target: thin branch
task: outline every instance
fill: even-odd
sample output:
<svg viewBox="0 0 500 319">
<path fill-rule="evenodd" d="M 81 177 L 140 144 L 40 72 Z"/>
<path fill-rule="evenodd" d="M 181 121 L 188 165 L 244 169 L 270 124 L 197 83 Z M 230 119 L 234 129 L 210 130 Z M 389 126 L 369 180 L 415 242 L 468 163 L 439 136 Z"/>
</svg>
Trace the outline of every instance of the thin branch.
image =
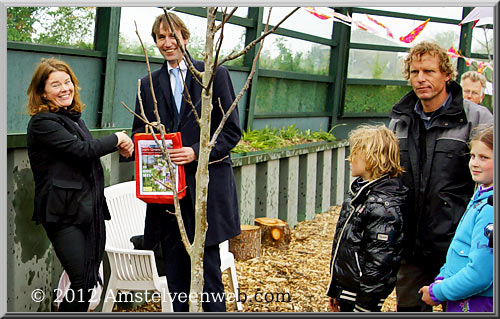
<svg viewBox="0 0 500 319">
<path fill-rule="evenodd" d="M 136 21 L 134 19 L 134 23 L 136 28 L 136 33 L 138 37 L 144 53 L 147 69 L 150 85 L 150 90 L 152 95 L 154 106 L 154 113 L 158 123 L 161 122 L 160 117 L 158 111 L 157 102 L 154 91 L 152 78 L 149 60 L 146 48 L 138 31 L 138 29 Z M 142 104 L 141 102 L 141 104 L 141 109 L 143 113 Z M 144 112 L 143 115 L 144 117 Z"/>
<path fill-rule="evenodd" d="M 180 75 L 185 89 L 184 90 L 182 96 L 183 100 L 185 100 L 187 104 L 191 107 L 198 125 L 201 125 L 200 119 L 195 107 L 193 103 L 188 89 L 186 84 L 184 76 L 183 77 L 182 72 L 179 72 Z M 186 93 L 186 97 L 185 95 Z"/>
<path fill-rule="evenodd" d="M 179 38 L 175 31 L 175 29 L 170 18 L 167 10 L 166 7 L 162 7 L 165 14 L 167 22 L 169 26 L 171 32 L 176 40 L 178 48 L 180 48 L 181 51 L 184 57 L 184 59 L 188 68 L 195 77 L 195 79 L 203 88 L 203 84 L 196 78 L 202 78 L 203 76 L 203 72 L 198 71 L 187 57 L 188 56 L 185 46 L 184 48 L 184 44 Z"/>
<path fill-rule="evenodd" d="M 231 18 L 238 8 L 239 7 L 234 7 L 230 13 L 226 15 L 226 9 L 224 12 L 222 22 L 217 26 L 216 27 L 215 31 L 218 32 L 221 27 Z"/>
<path fill-rule="evenodd" d="M 216 140 L 218 136 L 222 130 L 227 120 L 236 107 L 239 101 L 243 96 L 248 89 L 251 81 L 255 73 L 257 62 L 260 56 L 263 46 L 264 42 L 264 38 L 262 38 L 258 51 L 254 58 L 251 70 L 249 75 L 244 85 L 226 113 L 224 115 L 216 130 L 213 135 L 209 144 L 209 147 L 213 148 L 215 146 Z M 271 7 L 270 10 L 264 31 L 265 33 L 269 25 L 269 20 L 271 11 Z M 220 105 L 220 99 L 219 102 Z"/>
<path fill-rule="evenodd" d="M 229 155 L 226 155 L 220 159 L 212 161 L 208 163 L 209 165 L 220 162 L 229 157 Z"/>
<path fill-rule="evenodd" d="M 215 77 L 220 53 L 223 40 L 224 36 L 224 27 L 225 23 L 224 22 L 220 24 L 221 28 L 221 32 L 217 42 L 217 47 L 215 57 L 214 59 L 212 72 L 211 76 L 207 85 L 207 88 L 211 88 L 211 86 Z M 211 32 L 213 31 L 213 37 L 217 31 L 217 26 L 214 31 L 213 29 Z M 224 13 L 224 15 L 226 11 L 225 9 Z M 214 21 L 215 23 L 215 18 Z"/>
<path fill-rule="evenodd" d="M 218 99 L 218 104 L 221 111 L 222 112 L 222 116 L 226 115 L 225 114 L 225 112 L 222 106 L 221 101 L 219 96 Z"/>
<path fill-rule="evenodd" d="M 136 117 L 140 119 L 140 120 L 146 124 L 150 123 L 142 117 L 136 113 L 130 108 L 122 101 L 121 100 L 121 104 L 131 113 Z"/>
<path fill-rule="evenodd" d="M 230 60 L 233 60 L 241 56 L 247 52 L 257 44 L 264 38 L 275 31 L 281 24 L 300 8 L 298 7 L 297 7 L 286 16 L 277 24 L 270 30 L 264 33 L 245 47 L 243 50 L 236 54 L 231 53 L 231 54 L 222 59 L 219 65 L 221 65 Z"/>
<path fill-rule="evenodd" d="M 146 122 L 146 128 L 151 127 L 152 129 L 151 135 L 159 148 L 163 157 L 167 159 L 169 174 L 174 185 L 176 185 L 173 190 L 173 195 L 176 219 L 178 224 L 183 244 L 184 244 L 189 255 L 191 255 L 192 247 L 187 236 L 187 233 L 182 219 L 179 199 L 177 189 L 177 182 L 175 174 L 175 168 L 171 160 L 170 155 L 167 149 L 165 138 L 166 133 L 164 127 L 161 123 L 161 120 L 159 116 L 157 101 L 155 96 L 151 72 L 149 61 L 146 49 L 140 36 L 138 30 L 137 25 L 134 20 L 136 28 L 136 33 L 139 39 L 144 52 L 149 80 L 151 93 L 153 98 L 154 106 L 154 111 L 157 121 L 155 122 L 151 122 L 146 118 L 140 94 L 140 79 L 138 82 L 138 99 L 141 110 L 142 117 L 138 117 L 144 122 Z M 161 139 L 161 144 L 156 135 L 153 128 L 158 129 Z"/>
</svg>

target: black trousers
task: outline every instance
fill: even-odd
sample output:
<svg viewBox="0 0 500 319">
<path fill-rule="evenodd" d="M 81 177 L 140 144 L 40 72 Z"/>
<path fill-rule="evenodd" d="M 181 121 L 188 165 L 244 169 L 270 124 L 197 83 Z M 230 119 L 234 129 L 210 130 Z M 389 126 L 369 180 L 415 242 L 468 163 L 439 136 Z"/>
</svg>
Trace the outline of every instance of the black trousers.
<svg viewBox="0 0 500 319">
<path fill-rule="evenodd" d="M 189 256 L 184 246 L 180 240 L 172 240 L 172 236 L 167 236 L 162 241 L 162 245 L 169 291 L 172 298 L 174 311 L 177 312 L 189 312 L 189 297 L 190 289 L 191 267 Z M 202 301 L 202 307 L 205 312 L 226 312 L 224 289 L 220 267 L 220 257 L 218 244 L 215 246 L 206 246 L 204 252 L 204 283 Z M 179 296 L 188 296 L 182 298 Z"/>
<path fill-rule="evenodd" d="M 353 312 L 354 310 L 355 304 L 353 303 L 342 301 L 344 300 L 337 299 L 339 303 L 339 307 L 341 312 Z"/>
<path fill-rule="evenodd" d="M 55 223 L 44 223 L 43 226 L 54 248 L 56 254 L 68 276 L 71 282 L 70 288 L 68 292 L 67 298 L 64 298 L 59 307 L 59 312 L 86 312 L 88 309 L 92 292 L 83 290 L 85 279 L 85 259 L 84 252 L 86 244 L 86 238 L 89 231 L 89 225 L 71 225 Z"/>
</svg>

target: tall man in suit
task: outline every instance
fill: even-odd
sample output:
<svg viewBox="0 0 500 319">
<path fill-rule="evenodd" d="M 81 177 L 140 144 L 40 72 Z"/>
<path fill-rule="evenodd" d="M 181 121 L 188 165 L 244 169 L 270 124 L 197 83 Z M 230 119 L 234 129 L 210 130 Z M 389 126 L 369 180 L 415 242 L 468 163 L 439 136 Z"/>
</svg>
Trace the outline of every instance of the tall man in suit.
<svg viewBox="0 0 500 319">
<path fill-rule="evenodd" d="M 193 241 L 195 230 L 195 218 L 194 214 L 197 161 L 200 144 L 200 129 L 191 106 L 185 100 L 188 91 L 197 113 L 201 115 L 201 95 L 202 89 L 188 68 L 183 58 L 190 59 L 197 70 L 204 71 L 204 64 L 193 59 L 188 55 L 184 57 L 178 45 L 186 46 L 190 36 L 189 31 L 181 19 L 173 13 L 168 13 L 181 44 L 177 43 L 164 14 L 157 16 L 152 28 L 152 35 L 158 49 L 165 59 L 163 67 L 151 74 L 161 122 L 166 128 L 167 132 L 181 132 L 182 148 L 170 151 L 170 158 L 176 165 L 184 165 L 187 188 L 186 195 L 180 202 L 182 215 L 189 239 Z M 225 311 L 224 287 L 220 268 L 219 243 L 238 235 L 240 231 L 240 225 L 237 196 L 230 154 L 231 149 L 237 144 L 241 136 L 237 107 L 229 117 L 210 154 L 209 177 L 207 213 L 208 227 L 206 237 L 204 257 L 204 293 L 210 297 L 208 302 L 203 302 L 204 311 Z M 147 204 L 144 238 L 145 249 L 152 249 L 161 242 L 166 266 L 166 273 L 170 292 L 173 298 L 174 311 L 189 311 L 189 299 L 178 298 L 180 292 L 189 296 L 190 288 L 190 259 L 181 240 L 180 234 L 175 216 L 169 213 L 174 211 L 173 205 L 157 204 Z M 211 132 L 212 135 L 222 119 L 222 113 L 218 105 L 219 99 L 223 110 L 228 110 L 235 98 L 233 86 L 227 68 L 219 67 L 216 73 L 213 86 L 213 104 Z M 141 81 L 140 93 L 146 117 L 151 121 L 155 121 L 154 108 L 149 79 L 147 75 Z M 145 132 L 144 124 L 138 118 L 134 118 L 132 134 Z M 175 100 L 176 85 L 181 85 L 184 98 Z M 176 81 L 175 69 L 180 69 L 180 73 L 185 81 Z M 136 113 L 140 114 L 138 99 L 136 105 Z"/>
</svg>

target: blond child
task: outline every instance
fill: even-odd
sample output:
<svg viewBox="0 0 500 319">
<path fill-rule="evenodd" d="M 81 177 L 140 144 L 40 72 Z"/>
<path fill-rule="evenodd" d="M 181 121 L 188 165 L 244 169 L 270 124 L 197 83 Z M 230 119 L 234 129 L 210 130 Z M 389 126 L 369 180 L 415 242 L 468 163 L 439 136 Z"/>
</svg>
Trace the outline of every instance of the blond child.
<svg viewBox="0 0 500 319">
<path fill-rule="evenodd" d="M 400 165 L 400 153 L 397 139 L 393 133 L 383 125 L 377 126 L 363 125 L 350 132 L 349 139 L 351 153 L 348 158 L 352 176 L 357 178 L 350 184 L 350 192 L 343 204 L 337 224 L 333 242 L 331 262 L 331 278 L 327 292 L 330 309 L 335 312 L 358 311 L 363 312 L 380 311 L 385 299 L 394 289 L 401 259 L 402 241 L 402 223 L 401 208 L 406 197 L 407 189 L 402 183 L 399 177 L 403 171 Z"/>
<path fill-rule="evenodd" d="M 435 306 L 446 301 L 446 312 L 493 312 L 493 250 L 489 243 L 490 239 L 488 231 L 493 225 L 493 206 L 488 203 L 488 197 L 493 196 L 493 126 L 477 133 L 470 141 L 470 156 L 469 166 L 472 178 L 479 186 L 469 203 L 458 225 L 454 236 L 448 249 L 445 262 L 434 282 L 428 286 L 423 287 L 418 291 L 422 294 L 422 300 L 429 305 Z"/>
</svg>

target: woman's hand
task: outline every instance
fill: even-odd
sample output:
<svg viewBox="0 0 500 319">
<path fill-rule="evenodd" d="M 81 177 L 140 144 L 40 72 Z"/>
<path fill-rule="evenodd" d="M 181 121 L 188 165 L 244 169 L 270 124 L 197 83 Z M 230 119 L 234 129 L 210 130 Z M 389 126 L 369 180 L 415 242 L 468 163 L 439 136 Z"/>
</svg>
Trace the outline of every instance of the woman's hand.
<svg viewBox="0 0 500 319">
<path fill-rule="evenodd" d="M 421 300 L 425 302 L 427 304 L 431 306 L 436 306 L 439 304 L 435 302 L 434 301 L 430 296 L 429 291 L 429 286 L 424 286 L 420 288 L 418 292 L 420 294 L 422 294 L 422 296 Z"/>
<path fill-rule="evenodd" d="M 132 141 L 128 135 L 127 136 L 126 131 L 121 131 L 123 132 L 116 132 L 115 134 L 118 138 L 117 146 L 120 154 L 126 158 L 128 158 L 132 156 L 134 149 L 134 145 Z"/>
</svg>

